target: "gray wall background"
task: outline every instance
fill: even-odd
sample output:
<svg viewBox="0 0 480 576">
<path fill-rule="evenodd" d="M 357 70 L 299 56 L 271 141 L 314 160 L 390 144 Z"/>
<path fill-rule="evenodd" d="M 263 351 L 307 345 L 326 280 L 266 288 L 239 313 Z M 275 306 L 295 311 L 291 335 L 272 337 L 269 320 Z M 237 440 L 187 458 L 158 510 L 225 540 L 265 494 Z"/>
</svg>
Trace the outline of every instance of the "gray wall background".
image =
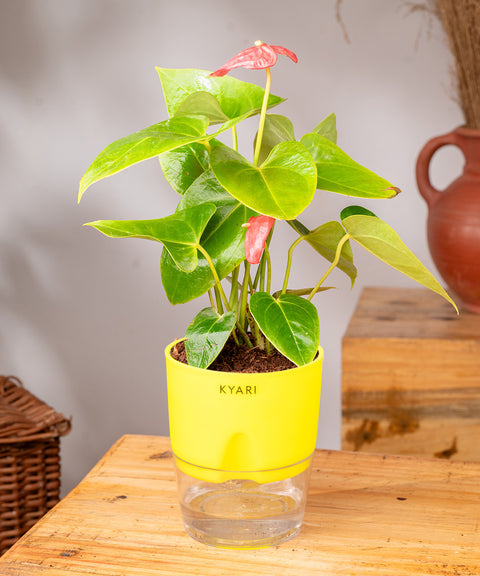
<svg viewBox="0 0 480 576">
<path fill-rule="evenodd" d="M 433 267 L 425 239 L 426 206 L 415 188 L 414 169 L 417 153 L 429 138 L 463 123 L 460 111 L 451 94 L 451 58 L 438 23 L 419 13 L 410 13 L 406 2 L 391 0 L 343 0 L 342 13 L 350 43 L 336 18 L 335 0 L 245 0 L 238 2 L 219 0 L 0 0 L 0 165 L 2 206 L 0 212 L 0 374 L 16 374 L 32 392 L 73 419 L 73 432 L 61 442 L 64 492 L 76 484 L 113 442 L 124 433 L 169 434 L 163 351 L 168 342 L 182 335 L 199 302 L 172 308 L 163 293 L 159 272 L 160 245 L 143 241 L 114 241 L 81 224 L 99 218 L 151 218 L 165 216 L 175 208 L 177 197 L 164 181 L 156 160 L 143 163 L 92 187 L 77 207 L 76 198 L 79 179 L 97 153 L 113 140 L 166 118 L 166 112 L 155 66 L 215 69 L 257 39 L 294 49 L 300 59 L 297 66 L 282 56 L 273 71 L 272 91 L 289 99 L 278 111 L 292 118 L 299 137 L 332 111 L 337 114 L 339 143 L 352 157 L 396 183 L 404 192 L 394 200 L 364 204 L 395 227 L 405 241 L 427 265 Z M 340 448 L 341 340 L 363 285 L 414 286 L 411 282 L 358 249 L 354 250 L 360 274 L 353 291 L 342 274 L 332 276 L 340 289 L 316 297 L 321 320 L 321 343 L 326 350 L 318 447 Z M 304 220 L 311 228 L 338 215 L 349 199 L 319 192 Z M 293 272 L 298 285 L 314 283 L 325 268 L 307 247 L 298 250 Z M 458 152 L 445 150 L 434 160 L 434 182 L 441 187 L 460 170 L 462 162 Z M 276 239 L 277 284 L 284 270 L 284 252 L 293 238 L 286 225 Z M 264 74 L 241 70 L 235 76 L 262 84 Z"/>
</svg>

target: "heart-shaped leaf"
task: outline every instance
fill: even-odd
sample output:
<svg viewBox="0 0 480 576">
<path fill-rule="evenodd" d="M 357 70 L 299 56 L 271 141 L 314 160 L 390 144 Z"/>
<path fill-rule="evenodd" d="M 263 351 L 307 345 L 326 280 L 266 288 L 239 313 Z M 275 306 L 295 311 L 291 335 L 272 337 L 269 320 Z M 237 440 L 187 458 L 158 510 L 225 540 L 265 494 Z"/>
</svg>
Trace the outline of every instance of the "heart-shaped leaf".
<svg viewBox="0 0 480 576">
<path fill-rule="evenodd" d="M 300 141 L 308 149 L 314 160 L 317 168 L 317 189 L 329 191 L 356 197 L 371 198 L 391 198 L 398 194 L 400 190 L 384 179 L 354 161 L 332 141 L 319 134 L 311 133 L 303 136 Z"/>
<path fill-rule="evenodd" d="M 267 114 L 265 118 L 265 121 L 262 140 L 259 157 L 259 163 L 264 162 L 274 147 L 281 142 L 295 140 L 293 124 L 287 117 L 281 115 Z M 258 133 L 256 134 L 254 145 L 255 148 Z"/>
<path fill-rule="evenodd" d="M 318 349 L 320 334 L 320 326 L 316 307 L 310 302 L 299 296 L 288 294 L 281 294 L 277 301 L 269 294 L 265 292 L 255 292 L 250 299 L 250 311 L 262 332 L 282 354 L 299 366 L 307 364 L 313 360 Z"/>
<path fill-rule="evenodd" d="M 219 314 L 211 308 L 205 308 L 197 315 L 189 326 L 186 333 L 185 348 L 189 365 L 205 369 L 214 361 L 223 348 L 230 335 L 235 324 L 236 318 L 234 312 L 227 312 L 222 315 Z"/>
<path fill-rule="evenodd" d="M 215 205 L 206 203 L 176 213 L 161 219 L 147 220 L 102 220 L 85 224 L 95 228 L 107 236 L 114 238 L 122 238 L 131 237 L 147 239 L 162 242 L 177 266 L 185 272 L 192 272 L 197 267 L 197 249 L 202 234 L 209 220 L 216 209 Z"/>
<path fill-rule="evenodd" d="M 334 113 L 333 113 L 328 116 L 313 129 L 312 132 L 320 135 L 326 138 L 332 142 L 336 144 L 337 140 L 336 117 Z"/>
<path fill-rule="evenodd" d="M 211 166 L 220 184 L 233 196 L 245 205 L 258 212 L 279 219 L 293 219 L 309 205 L 314 196 L 316 185 L 316 168 L 311 156 L 302 144 L 288 141 L 280 143 L 274 148 L 265 162 L 259 167 L 255 166 L 238 153 L 225 145 L 218 145 L 211 152 Z"/>
<path fill-rule="evenodd" d="M 205 136 L 208 125 L 208 118 L 201 116 L 184 117 L 174 118 L 162 122 L 120 139 L 112 143 L 99 154 L 90 166 L 80 182 L 79 201 L 88 187 L 97 181 L 114 174 L 134 164 L 158 155 L 163 152 L 177 148 L 186 144 L 200 140 Z"/>
<path fill-rule="evenodd" d="M 403 242 L 396 231 L 370 211 L 364 208 L 356 206 L 345 208 L 341 213 L 342 222 L 346 230 L 355 241 L 384 262 L 417 282 L 442 296 L 456 308 L 455 303 L 431 273 L 408 248 Z"/>
<path fill-rule="evenodd" d="M 244 239 L 245 231 L 241 226 L 252 216 L 256 216 L 255 212 L 244 205 L 228 193 L 217 180 L 212 170 L 207 170 L 197 178 L 184 194 L 177 207 L 177 211 L 182 210 L 205 203 L 215 204 L 217 210 L 210 220 L 202 236 L 202 245 L 206 244 L 216 238 L 224 251 L 229 245 L 238 234 Z M 207 250 L 210 254 L 212 246 L 210 244 Z M 224 238 L 222 234 L 228 234 Z"/>
<path fill-rule="evenodd" d="M 161 279 L 165 292 L 170 303 L 174 305 L 188 302 L 200 296 L 208 291 L 215 283 L 214 279 L 207 261 L 201 254 L 198 254 L 198 261 L 197 266 L 194 271 L 187 274 L 178 267 L 177 267 L 168 250 L 164 249 L 161 256 L 160 263 Z M 219 268 L 218 264 L 214 262 L 218 273 Z"/>
<path fill-rule="evenodd" d="M 183 194 L 191 185 L 209 166 L 209 156 L 206 146 L 200 143 L 192 143 L 161 154 L 159 156 L 160 164 L 166 179 L 176 192 Z"/>
<path fill-rule="evenodd" d="M 334 261 L 337 248 L 340 241 L 346 234 L 345 230 L 339 222 L 331 221 L 320 226 L 303 237 L 315 250 L 330 262 Z M 337 267 L 350 277 L 353 287 L 357 274 L 357 270 L 353 263 L 353 255 L 350 243 L 347 241 L 343 246 Z"/>
<path fill-rule="evenodd" d="M 199 91 L 188 95 L 181 103 L 175 113 L 175 116 L 179 116 L 195 114 L 200 114 L 205 116 L 209 119 L 210 125 L 223 123 L 229 120 L 230 118 L 224 114 L 217 99 L 211 93 L 204 91 Z"/>
<path fill-rule="evenodd" d="M 212 114 L 212 123 L 220 121 L 220 113 L 230 120 L 247 117 L 259 113 L 261 109 L 264 95 L 264 90 L 260 86 L 242 81 L 230 76 L 218 77 L 211 77 L 209 71 L 194 69 L 174 69 L 156 68 L 161 81 L 168 112 L 170 116 L 176 115 L 187 97 L 199 91 L 210 94 L 217 100 L 220 110 L 217 107 L 213 113 L 213 103 L 210 99 L 198 100 L 193 103 L 202 105 L 207 114 Z M 284 101 L 285 99 L 269 94 L 268 107 L 274 106 Z M 192 101 L 184 103 L 184 109 L 192 109 Z"/>
<path fill-rule="evenodd" d="M 201 238 L 201 243 L 212 259 L 220 279 L 224 278 L 245 258 L 244 241 L 246 229 L 241 226 L 255 213 L 230 195 L 217 181 L 210 169 L 200 176 L 185 193 L 181 199 L 177 209 L 181 210 L 207 202 L 215 204 L 217 210 L 210 220 Z M 199 254 L 198 266 L 193 272 L 186 274 L 177 267 L 169 255 L 167 251 L 163 251 L 161 262 L 162 282 L 169 301 L 174 304 L 187 302 L 203 294 L 214 285 L 214 279 L 207 262 L 203 256 Z"/>
</svg>

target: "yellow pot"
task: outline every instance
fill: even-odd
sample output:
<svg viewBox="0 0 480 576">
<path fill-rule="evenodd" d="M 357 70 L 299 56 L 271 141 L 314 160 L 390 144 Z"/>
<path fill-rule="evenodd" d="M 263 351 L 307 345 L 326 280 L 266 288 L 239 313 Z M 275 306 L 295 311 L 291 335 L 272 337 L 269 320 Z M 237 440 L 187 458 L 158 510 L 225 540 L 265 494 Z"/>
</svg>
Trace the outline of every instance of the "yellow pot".
<svg viewBox="0 0 480 576">
<path fill-rule="evenodd" d="M 176 341 L 166 348 L 167 383 L 171 442 L 178 466 L 186 473 L 201 480 L 220 483 L 233 475 L 218 471 L 232 471 L 243 478 L 262 482 L 262 471 L 269 471 L 268 482 L 285 479 L 301 472 L 307 468 L 316 443 L 320 398 L 323 351 L 321 347 L 315 360 L 308 365 L 278 372 L 254 374 L 230 373 L 201 369 L 184 364 L 173 359 L 170 352 Z"/>
</svg>

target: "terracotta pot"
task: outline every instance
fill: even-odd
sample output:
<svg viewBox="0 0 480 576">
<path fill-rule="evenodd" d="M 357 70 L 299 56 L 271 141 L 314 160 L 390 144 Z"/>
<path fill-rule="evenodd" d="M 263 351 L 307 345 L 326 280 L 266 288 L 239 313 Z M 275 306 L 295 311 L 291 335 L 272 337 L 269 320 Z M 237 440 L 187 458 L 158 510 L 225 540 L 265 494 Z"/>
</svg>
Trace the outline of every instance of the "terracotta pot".
<svg viewBox="0 0 480 576">
<path fill-rule="evenodd" d="M 463 308 L 480 314 L 480 130 L 459 127 L 449 133 L 430 139 L 419 154 L 416 167 L 416 175 L 418 187 L 429 208 L 427 224 L 428 243 L 433 260 L 440 274 L 457 297 L 457 301 Z M 442 192 L 432 186 L 429 176 L 429 165 L 434 154 L 441 146 L 454 145 L 459 147 L 465 158 L 464 172 Z"/>
</svg>

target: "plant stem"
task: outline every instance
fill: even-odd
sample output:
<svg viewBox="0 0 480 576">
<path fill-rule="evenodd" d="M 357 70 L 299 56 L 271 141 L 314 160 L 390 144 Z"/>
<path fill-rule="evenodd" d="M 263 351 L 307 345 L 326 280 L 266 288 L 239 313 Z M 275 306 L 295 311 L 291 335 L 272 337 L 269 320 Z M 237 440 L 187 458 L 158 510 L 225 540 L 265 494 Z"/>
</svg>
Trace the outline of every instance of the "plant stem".
<svg viewBox="0 0 480 576">
<path fill-rule="evenodd" d="M 217 313 L 219 314 L 223 314 L 224 312 L 221 295 L 217 285 L 215 285 L 214 288 L 216 303 Z"/>
<path fill-rule="evenodd" d="M 247 334 L 243 328 L 240 324 L 238 320 L 236 323 L 236 327 L 240 334 L 241 334 L 244 341 L 248 348 L 252 348 L 253 346 Z"/>
<path fill-rule="evenodd" d="M 206 148 L 209 154 L 210 154 L 211 150 L 211 145 L 209 141 L 210 138 L 207 139 L 203 140 L 202 139 L 199 143 L 203 144 Z"/>
<path fill-rule="evenodd" d="M 334 259 L 331 265 L 310 293 L 307 300 L 310 301 L 321 286 L 321 285 L 328 276 L 334 269 L 337 265 L 340 259 L 342 249 L 345 243 L 351 238 L 350 234 L 346 233 L 338 243 Z"/>
<path fill-rule="evenodd" d="M 295 240 L 288 250 L 288 254 L 285 275 L 281 293 L 285 293 L 287 289 L 291 268 L 293 252 L 296 247 L 305 237 L 301 236 L 296 240 Z"/>
<path fill-rule="evenodd" d="M 231 309 L 236 312 L 238 307 L 238 286 L 239 266 L 236 266 L 232 272 L 231 281 L 231 291 L 229 300 L 229 304 Z"/>
<path fill-rule="evenodd" d="M 236 126 L 234 125 L 232 128 L 232 146 L 235 151 L 239 150 L 238 149 L 238 142 Z"/>
<path fill-rule="evenodd" d="M 295 220 L 288 220 L 286 221 L 299 235 L 304 236 L 308 235 L 311 231 L 305 226 L 297 219 L 293 219 Z"/>
<path fill-rule="evenodd" d="M 271 354 L 273 350 L 273 347 L 270 341 L 265 336 L 264 342 L 265 340 L 265 347 L 267 354 Z"/>
<path fill-rule="evenodd" d="M 266 113 L 268 106 L 268 101 L 270 92 L 271 80 L 271 73 L 270 68 L 266 68 L 266 84 L 259 122 L 256 143 L 255 147 L 253 164 L 257 167 L 259 158 L 263 135 Z"/>
<path fill-rule="evenodd" d="M 246 313 L 248 297 L 248 292 L 250 273 L 250 264 L 245 260 L 245 268 L 244 277 L 241 294 L 241 298 L 239 314 L 239 324 L 244 328 L 246 327 L 245 323 L 246 319 Z"/>
<path fill-rule="evenodd" d="M 212 294 L 211 289 L 209 289 L 208 292 L 208 294 L 210 302 L 211 307 L 212 307 L 215 311 L 216 307 L 213 295 Z"/>
<path fill-rule="evenodd" d="M 260 274 L 259 289 L 260 293 L 265 291 L 265 268 L 266 264 L 265 259 L 266 259 L 265 255 L 265 251 L 263 251 L 261 259 L 259 266 Z"/>
<path fill-rule="evenodd" d="M 250 283 L 251 290 L 252 292 L 257 290 L 259 281 L 260 279 L 260 275 L 261 271 L 260 266 L 258 266 L 256 272 L 253 282 Z"/>
<path fill-rule="evenodd" d="M 285 293 L 286 294 L 302 296 L 309 295 L 312 291 L 315 288 L 303 288 L 299 289 L 287 289 Z M 276 300 L 282 294 L 282 290 L 278 290 L 273 293 L 272 295 Z M 328 288 L 324 288 L 325 291 Z M 320 289 L 317 289 L 317 293 L 318 291 Z"/>
<path fill-rule="evenodd" d="M 206 250 L 199 244 L 197 244 L 197 249 L 200 251 L 207 261 L 215 281 L 215 286 L 218 291 L 227 311 L 230 311 L 230 306 L 225 294 L 213 262 L 210 256 Z"/>
<path fill-rule="evenodd" d="M 266 277 L 266 292 L 270 294 L 271 286 L 271 260 L 269 252 L 268 244 L 266 242 L 264 249 L 265 258 L 266 262 L 266 268 L 267 272 Z"/>
<path fill-rule="evenodd" d="M 205 257 L 213 275 L 216 283 L 214 288 L 217 299 L 217 311 L 221 314 L 223 314 L 222 300 L 227 311 L 232 311 L 223 289 L 212 259 L 208 253 L 201 245 L 197 245 L 197 248 Z M 252 345 L 244 329 L 236 320 L 236 329 L 239 331 L 248 347 L 251 349 Z M 235 333 L 232 331 L 232 335 L 237 345 L 239 343 Z"/>
</svg>

